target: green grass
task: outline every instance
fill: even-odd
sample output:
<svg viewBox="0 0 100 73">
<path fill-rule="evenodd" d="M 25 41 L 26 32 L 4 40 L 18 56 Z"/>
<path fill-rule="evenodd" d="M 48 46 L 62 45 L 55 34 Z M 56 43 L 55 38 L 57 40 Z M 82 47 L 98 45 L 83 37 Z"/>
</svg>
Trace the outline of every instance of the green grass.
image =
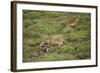
<svg viewBox="0 0 100 73">
<path fill-rule="evenodd" d="M 90 44 L 90 17 L 91 17 L 89 13 L 79 13 L 63 12 L 43 11 L 39 11 L 23 10 L 23 39 L 24 37 L 23 44 L 23 62 L 30 62 L 45 61 L 49 61 L 72 60 L 73 60 L 90 59 L 91 57 L 90 53 L 91 49 Z M 64 44 L 60 47 L 53 47 L 53 50 L 48 53 L 44 53 L 40 54 L 40 52 L 44 52 L 39 48 L 40 43 L 43 41 L 47 40 L 47 38 L 51 35 L 58 35 L 60 34 L 64 36 Z M 64 24 L 68 21 L 75 15 L 80 15 L 80 18 L 79 25 L 78 25 L 74 28 L 68 32 L 65 31 L 68 29 L 64 29 Z"/>
</svg>

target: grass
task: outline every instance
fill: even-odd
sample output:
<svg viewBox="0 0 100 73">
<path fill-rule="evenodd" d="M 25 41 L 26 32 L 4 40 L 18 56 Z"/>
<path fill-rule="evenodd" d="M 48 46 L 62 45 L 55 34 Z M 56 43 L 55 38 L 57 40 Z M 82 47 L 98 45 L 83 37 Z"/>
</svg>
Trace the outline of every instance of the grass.
<svg viewBox="0 0 100 73">
<path fill-rule="evenodd" d="M 90 51 L 91 51 L 90 42 L 90 21 L 91 15 L 88 13 L 79 13 L 63 12 L 46 11 L 41 11 L 23 10 L 23 39 L 24 37 L 23 44 L 23 62 L 30 62 L 47 61 L 70 60 L 74 60 L 89 59 L 91 58 Z M 60 47 L 53 47 L 53 50 L 48 53 L 47 53 L 43 51 L 39 48 L 40 43 L 46 40 L 47 40 L 48 37 L 52 35 L 58 35 L 60 34 L 64 36 L 64 42 L 62 46 Z M 68 32 L 66 30 L 68 29 L 64 29 L 64 27 L 65 23 L 69 21 L 73 16 L 77 16 L 75 15 L 80 15 L 80 18 L 79 25 L 78 25 L 74 28 Z M 39 52 L 43 52 L 42 54 Z"/>
</svg>

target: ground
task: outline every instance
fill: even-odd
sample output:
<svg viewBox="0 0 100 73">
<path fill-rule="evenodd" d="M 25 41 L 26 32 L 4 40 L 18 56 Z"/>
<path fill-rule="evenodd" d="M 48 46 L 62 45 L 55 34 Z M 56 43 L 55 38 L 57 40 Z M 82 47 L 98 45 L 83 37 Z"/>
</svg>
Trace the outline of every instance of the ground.
<svg viewBox="0 0 100 73">
<path fill-rule="evenodd" d="M 23 10 L 23 62 L 30 62 L 47 61 L 52 61 L 69 60 L 74 60 L 89 59 L 91 58 L 90 51 L 91 51 L 90 42 L 91 41 L 90 36 L 90 25 L 91 25 L 90 21 L 91 15 L 88 13 L 79 13 L 63 12 L 45 11 L 27 10 Z M 52 35 L 63 35 L 64 37 L 64 42 L 61 47 L 53 47 L 53 50 L 48 53 L 47 53 L 40 49 L 40 43 L 48 39 L 49 35 L 50 36 Z M 68 32 L 67 29 L 69 28 L 65 28 L 64 25 L 74 16 L 75 16 L 78 15 L 80 16 L 78 25 L 70 30 Z M 42 52 L 44 53 L 41 53 Z"/>
</svg>

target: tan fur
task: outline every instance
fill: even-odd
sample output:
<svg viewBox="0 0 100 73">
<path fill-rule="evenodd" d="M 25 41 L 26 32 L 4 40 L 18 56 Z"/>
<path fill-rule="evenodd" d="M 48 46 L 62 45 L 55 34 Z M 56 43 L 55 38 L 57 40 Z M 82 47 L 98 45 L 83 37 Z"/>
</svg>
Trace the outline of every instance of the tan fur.
<svg viewBox="0 0 100 73">
<path fill-rule="evenodd" d="M 76 16 L 74 17 L 73 17 L 68 21 L 65 23 L 65 28 L 69 27 L 73 27 L 72 28 L 78 25 L 79 24 L 80 16 Z"/>
<path fill-rule="evenodd" d="M 52 37 L 51 35 L 47 41 L 47 43 L 51 46 L 56 46 L 56 45 L 60 47 L 62 45 L 64 41 L 64 39 L 63 35 L 53 35 Z"/>
</svg>

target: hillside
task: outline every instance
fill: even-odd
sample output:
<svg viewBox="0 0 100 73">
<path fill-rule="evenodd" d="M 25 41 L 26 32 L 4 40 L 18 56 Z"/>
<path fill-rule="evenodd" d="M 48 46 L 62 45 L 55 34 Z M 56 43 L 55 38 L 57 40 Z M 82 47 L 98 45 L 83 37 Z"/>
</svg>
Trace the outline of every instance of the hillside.
<svg viewBox="0 0 100 73">
<path fill-rule="evenodd" d="M 30 62 L 45 61 L 49 61 L 72 60 L 90 59 L 91 57 L 90 53 L 91 49 L 90 44 L 90 14 L 88 13 L 79 13 L 63 12 L 45 11 L 39 11 L 23 10 L 23 62 Z M 46 52 L 42 50 L 41 50 L 40 46 L 41 42 L 45 42 L 49 37 L 49 36 L 53 36 L 51 35 L 62 35 L 64 39 L 63 45 L 59 47 L 57 46 L 50 46 L 50 48 L 53 47 L 53 50 L 49 51 L 50 52 Z M 70 29 L 65 27 L 66 23 L 67 23 L 75 16 L 76 16 L 78 15 L 80 16 L 79 19 L 78 25 L 73 28 Z M 42 49 L 44 49 L 43 47 Z"/>
</svg>

